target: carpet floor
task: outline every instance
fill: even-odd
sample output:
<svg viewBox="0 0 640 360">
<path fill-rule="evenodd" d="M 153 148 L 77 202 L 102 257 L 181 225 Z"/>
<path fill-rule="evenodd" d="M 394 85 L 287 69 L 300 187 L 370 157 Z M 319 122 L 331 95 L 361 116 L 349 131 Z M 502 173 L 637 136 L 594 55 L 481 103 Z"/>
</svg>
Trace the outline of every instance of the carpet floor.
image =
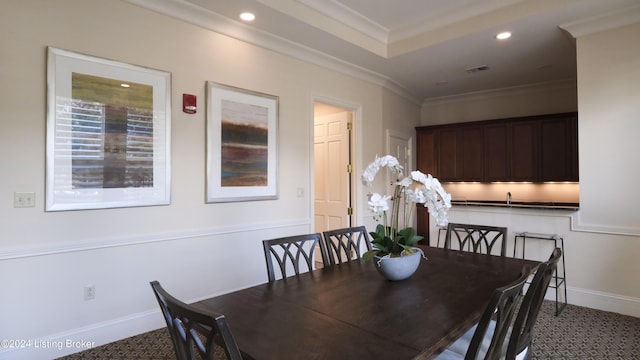
<svg viewBox="0 0 640 360">
<path fill-rule="evenodd" d="M 532 347 L 533 353 L 532 359 L 595 360 L 627 360 L 640 359 L 640 318 L 638 318 L 571 305 L 567 305 L 559 316 L 555 316 L 555 302 L 544 301 L 536 326 Z M 152 360 L 175 359 L 175 355 L 167 329 L 162 328 L 61 358 L 61 360 L 134 360 Z"/>
</svg>

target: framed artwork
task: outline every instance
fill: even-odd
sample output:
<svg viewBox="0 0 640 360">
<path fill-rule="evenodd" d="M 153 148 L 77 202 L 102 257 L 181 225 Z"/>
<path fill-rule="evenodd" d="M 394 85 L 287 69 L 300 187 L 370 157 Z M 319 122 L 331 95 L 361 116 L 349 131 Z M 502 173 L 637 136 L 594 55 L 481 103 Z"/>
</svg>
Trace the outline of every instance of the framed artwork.
<svg viewBox="0 0 640 360">
<path fill-rule="evenodd" d="M 208 81 L 206 85 L 207 95 L 207 182 L 206 203 L 274 199 L 278 198 L 277 173 L 277 136 L 278 114 L 278 97 L 228 86 Z"/>
<path fill-rule="evenodd" d="M 158 205 L 169 205 L 171 188 L 170 169 L 170 100 L 171 78 L 170 73 L 49 47 L 47 63 L 46 198 L 46 211 L 58 211 Z"/>
</svg>

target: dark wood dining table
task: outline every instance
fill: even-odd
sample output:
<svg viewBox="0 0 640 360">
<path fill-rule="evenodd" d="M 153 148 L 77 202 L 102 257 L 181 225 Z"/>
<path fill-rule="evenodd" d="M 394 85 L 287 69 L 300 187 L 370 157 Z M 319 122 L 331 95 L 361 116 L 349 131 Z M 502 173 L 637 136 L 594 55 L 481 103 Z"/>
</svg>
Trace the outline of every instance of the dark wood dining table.
<svg viewBox="0 0 640 360">
<path fill-rule="evenodd" d="M 408 279 L 396 282 L 387 280 L 377 273 L 373 261 L 363 263 L 359 260 L 328 267 L 270 283 L 263 284 L 201 301 L 193 305 L 224 314 L 241 350 L 257 360 L 360 359 L 428 359 L 434 357 L 478 321 L 493 291 L 517 279 L 524 268 L 534 269 L 539 263 L 535 261 L 487 255 L 428 247 L 422 247 L 428 260 L 423 260 L 415 274 Z"/>
</svg>

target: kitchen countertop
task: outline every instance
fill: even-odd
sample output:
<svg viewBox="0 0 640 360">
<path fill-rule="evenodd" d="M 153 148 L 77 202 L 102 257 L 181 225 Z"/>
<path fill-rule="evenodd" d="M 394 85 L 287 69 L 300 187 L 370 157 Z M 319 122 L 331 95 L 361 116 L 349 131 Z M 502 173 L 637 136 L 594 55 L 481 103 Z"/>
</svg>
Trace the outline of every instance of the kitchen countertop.
<svg viewBox="0 0 640 360">
<path fill-rule="evenodd" d="M 490 207 L 511 208 L 534 209 L 559 210 L 568 210 L 575 211 L 579 210 L 579 203 L 566 203 L 544 202 L 512 202 L 508 203 L 504 201 L 480 200 L 452 200 L 451 202 L 452 206 L 485 206 Z"/>
</svg>

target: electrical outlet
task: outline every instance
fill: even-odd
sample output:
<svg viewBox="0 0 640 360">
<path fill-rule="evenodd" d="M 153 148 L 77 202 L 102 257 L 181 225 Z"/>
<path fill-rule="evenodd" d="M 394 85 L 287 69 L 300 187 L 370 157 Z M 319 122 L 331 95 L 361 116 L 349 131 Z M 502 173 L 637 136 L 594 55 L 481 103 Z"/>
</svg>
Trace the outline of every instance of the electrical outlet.
<svg viewBox="0 0 640 360">
<path fill-rule="evenodd" d="M 14 208 L 18 208 L 35 207 L 35 192 L 14 192 Z"/>
<path fill-rule="evenodd" d="M 95 285 L 88 285 L 84 287 L 84 300 L 86 301 L 95 299 Z"/>
</svg>

